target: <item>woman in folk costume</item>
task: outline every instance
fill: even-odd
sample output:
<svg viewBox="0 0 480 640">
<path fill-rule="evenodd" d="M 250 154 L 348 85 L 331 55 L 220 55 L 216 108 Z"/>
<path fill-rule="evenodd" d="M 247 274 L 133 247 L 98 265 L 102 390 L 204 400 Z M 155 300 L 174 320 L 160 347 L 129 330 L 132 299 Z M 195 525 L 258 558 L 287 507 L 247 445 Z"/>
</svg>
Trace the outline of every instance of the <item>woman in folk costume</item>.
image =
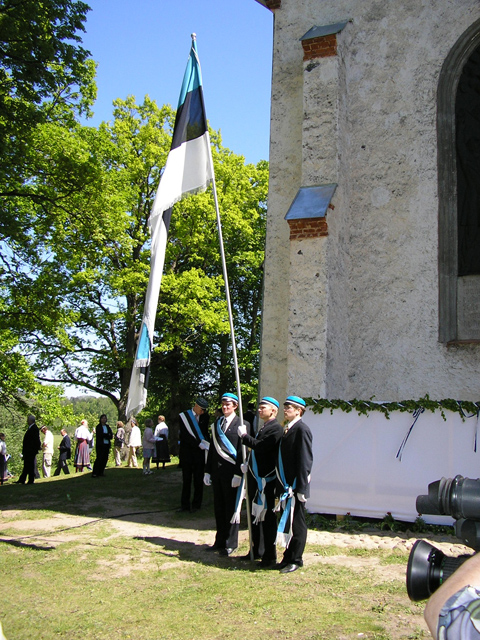
<svg viewBox="0 0 480 640">
<path fill-rule="evenodd" d="M 313 439 L 310 428 L 301 420 L 306 408 L 306 403 L 302 398 L 293 395 L 287 397 L 284 403 L 284 414 L 287 421 L 284 433 L 280 441 L 276 470 L 278 481 L 277 489 L 279 501 L 276 509 L 282 511 L 277 536 L 277 543 L 285 547 L 283 558 L 278 567 L 281 573 L 290 573 L 303 566 L 303 552 L 305 547 L 307 535 L 307 528 L 305 514 L 305 507 L 306 501 L 310 494 L 310 477 L 313 461 L 312 443 Z"/>
<path fill-rule="evenodd" d="M 242 453 L 242 442 L 238 434 L 238 428 L 243 420 L 237 416 L 235 412 L 238 406 L 238 397 L 231 393 L 225 393 L 221 399 L 223 417 L 216 421 L 212 430 L 212 437 L 207 458 L 204 482 L 207 486 L 213 485 L 214 499 L 214 508 L 216 524 L 216 534 L 215 541 L 211 549 L 217 551 L 222 555 L 231 555 L 238 546 L 238 539 L 240 511 L 244 488 L 241 467 L 243 462 Z M 247 422 L 245 432 L 250 433 L 251 427 Z"/>
<path fill-rule="evenodd" d="M 84 467 L 90 467 L 90 461 L 89 442 L 91 435 L 88 429 L 88 424 L 87 420 L 83 419 L 75 431 L 75 437 L 77 444 L 75 455 L 74 464 L 76 472 L 83 472 Z"/>
</svg>

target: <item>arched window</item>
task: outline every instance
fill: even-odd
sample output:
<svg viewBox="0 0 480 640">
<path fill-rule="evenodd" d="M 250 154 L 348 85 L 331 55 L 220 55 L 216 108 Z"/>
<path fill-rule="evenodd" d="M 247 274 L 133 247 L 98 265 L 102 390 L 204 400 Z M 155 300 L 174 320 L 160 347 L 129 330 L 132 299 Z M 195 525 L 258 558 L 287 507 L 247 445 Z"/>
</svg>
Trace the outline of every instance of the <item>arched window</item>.
<svg viewBox="0 0 480 640">
<path fill-rule="evenodd" d="M 437 123 L 438 145 L 439 247 L 439 340 L 443 342 L 480 341 L 480 20 L 478 20 L 459 38 L 447 57 L 442 68 L 438 88 L 438 106 Z"/>
</svg>

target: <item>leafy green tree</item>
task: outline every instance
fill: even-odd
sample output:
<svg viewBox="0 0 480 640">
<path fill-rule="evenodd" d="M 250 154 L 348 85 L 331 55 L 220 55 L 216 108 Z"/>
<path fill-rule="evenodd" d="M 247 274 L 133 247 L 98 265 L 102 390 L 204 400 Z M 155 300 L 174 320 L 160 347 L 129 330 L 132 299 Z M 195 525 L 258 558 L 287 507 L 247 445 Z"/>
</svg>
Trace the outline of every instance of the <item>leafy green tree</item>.
<svg viewBox="0 0 480 640">
<path fill-rule="evenodd" d="M 37 183 L 43 192 L 83 177 L 70 176 L 70 167 L 84 168 L 85 182 L 81 192 L 75 186 L 60 206 L 51 195 L 55 213 L 46 225 L 41 215 L 29 217 L 35 220 L 28 243 L 14 245 L 9 258 L 9 269 L 17 275 L 8 283 L 9 325 L 15 327 L 24 352 L 35 366 L 39 380 L 79 385 L 110 398 L 115 404 L 120 418 L 124 418 L 129 383 L 143 307 L 150 263 L 148 221 L 161 171 L 169 151 L 174 112 L 167 106 L 160 108 L 148 98 L 140 105 L 131 97 L 115 101 L 114 120 L 96 129 L 77 125 L 66 131 L 50 125 L 38 126 L 39 145 L 48 152 L 38 159 Z M 229 332 L 214 206 L 210 191 L 184 200 L 174 206 L 157 320 L 150 395 L 162 398 L 162 414 L 174 415 L 198 390 L 215 396 L 234 381 L 229 345 Z M 258 354 L 258 332 L 265 225 L 265 205 L 267 186 L 267 164 L 245 165 L 243 158 L 222 147 L 219 135 L 213 134 L 216 176 L 234 304 L 240 355 L 248 392 L 254 393 Z M 42 171 L 43 162 L 50 164 L 52 157 L 59 173 L 54 177 L 51 168 Z M 35 212 L 39 204 L 26 204 Z"/>
<path fill-rule="evenodd" d="M 75 113 L 88 113 L 96 94 L 96 88 L 94 83 L 95 65 L 89 57 L 89 52 L 80 46 L 81 40 L 79 33 L 83 31 L 88 5 L 78 0 L 0 0 L 0 182 L 2 195 L 12 196 L 27 191 L 33 198 L 34 192 L 25 183 L 25 163 L 24 156 L 31 143 L 30 134 L 38 124 L 55 121 L 72 122 Z"/>
</svg>

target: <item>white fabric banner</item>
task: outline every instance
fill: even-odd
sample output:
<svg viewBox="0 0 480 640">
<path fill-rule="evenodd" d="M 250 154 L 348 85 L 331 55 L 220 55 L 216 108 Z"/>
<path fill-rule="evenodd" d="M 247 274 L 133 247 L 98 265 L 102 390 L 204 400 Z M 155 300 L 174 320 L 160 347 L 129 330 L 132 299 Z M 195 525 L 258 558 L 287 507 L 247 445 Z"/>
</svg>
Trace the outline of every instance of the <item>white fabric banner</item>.
<svg viewBox="0 0 480 640">
<path fill-rule="evenodd" d="M 480 477 L 480 451 L 474 452 L 477 415 L 463 420 L 458 413 L 445 411 L 446 422 L 439 412 L 432 413 L 427 410 L 420 415 L 405 445 L 401 461 L 396 457 L 399 449 L 414 420 L 412 413 L 392 412 L 389 420 L 376 411 L 366 416 L 335 410 L 332 415 L 327 409 L 320 415 L 307 410 L 304 419 L 313 432 L 314 461 L 311 484 L 311 496 L 306 506 L 311 513 L 335 514 L 382 518 L 389 512 L 398 520 L 413 521 L 417 518 L 416 497 L 428 494 L 428 484 L 443 477 L 452 478 L 459 474 L 474 479 Z M 445 524 L 453 522 L 451 517 L 421 515 L 427 523 Z"/>
</svg>

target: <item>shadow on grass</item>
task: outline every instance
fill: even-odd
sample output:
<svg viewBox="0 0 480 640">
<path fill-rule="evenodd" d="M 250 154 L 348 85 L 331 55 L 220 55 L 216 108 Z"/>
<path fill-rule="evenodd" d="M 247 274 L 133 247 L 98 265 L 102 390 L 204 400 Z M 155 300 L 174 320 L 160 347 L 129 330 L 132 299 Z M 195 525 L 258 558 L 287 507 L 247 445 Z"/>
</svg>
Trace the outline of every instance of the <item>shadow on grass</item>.
<svg viewBox="0 0 480 640">
<path fill-rule="evenodd" d="M 218 566 L 222 568 L 229 568 L 233 570 L 252 572 L 256 571 L 257 565 L 254 563 L 242 560 L 238 557 L 233 556 L 229 557 L 220 556 L 208 545 L 204 544 L 200 545 L 187 541 L 182 541 L 160 537 L 147 537 L 139 536 L 134 538 L 163 548 L 159 552 L 168 557 L 178 558 L 180 560 L 188 562 L 200 563 L 207 566 Z"/>
<path fill-rule="evenodd" d="M 52 511 L 68 515 L 107 519 L 123 519 L 139 524 L 153 524 L 175 528 L 210 529 L 213 525 L 213 499 L 212 490 L 206 487 L 204 493 L 204 503 L 202 509 L 195 514 L 176 511 L 179 509 L 182 480 L 181 471 L 176 464 L 171 464 L 147 476 L 143 475 L 142 469 L 133 469 L 125 467 L 107 467 L 104 477 L 93 478 L 91 472 L 76 473 L 38 480 L 33 484 L 5 484 L 0 487 L 0 511 L 14 511 L 17 520 L 22 511 Z"/>
</svg>

